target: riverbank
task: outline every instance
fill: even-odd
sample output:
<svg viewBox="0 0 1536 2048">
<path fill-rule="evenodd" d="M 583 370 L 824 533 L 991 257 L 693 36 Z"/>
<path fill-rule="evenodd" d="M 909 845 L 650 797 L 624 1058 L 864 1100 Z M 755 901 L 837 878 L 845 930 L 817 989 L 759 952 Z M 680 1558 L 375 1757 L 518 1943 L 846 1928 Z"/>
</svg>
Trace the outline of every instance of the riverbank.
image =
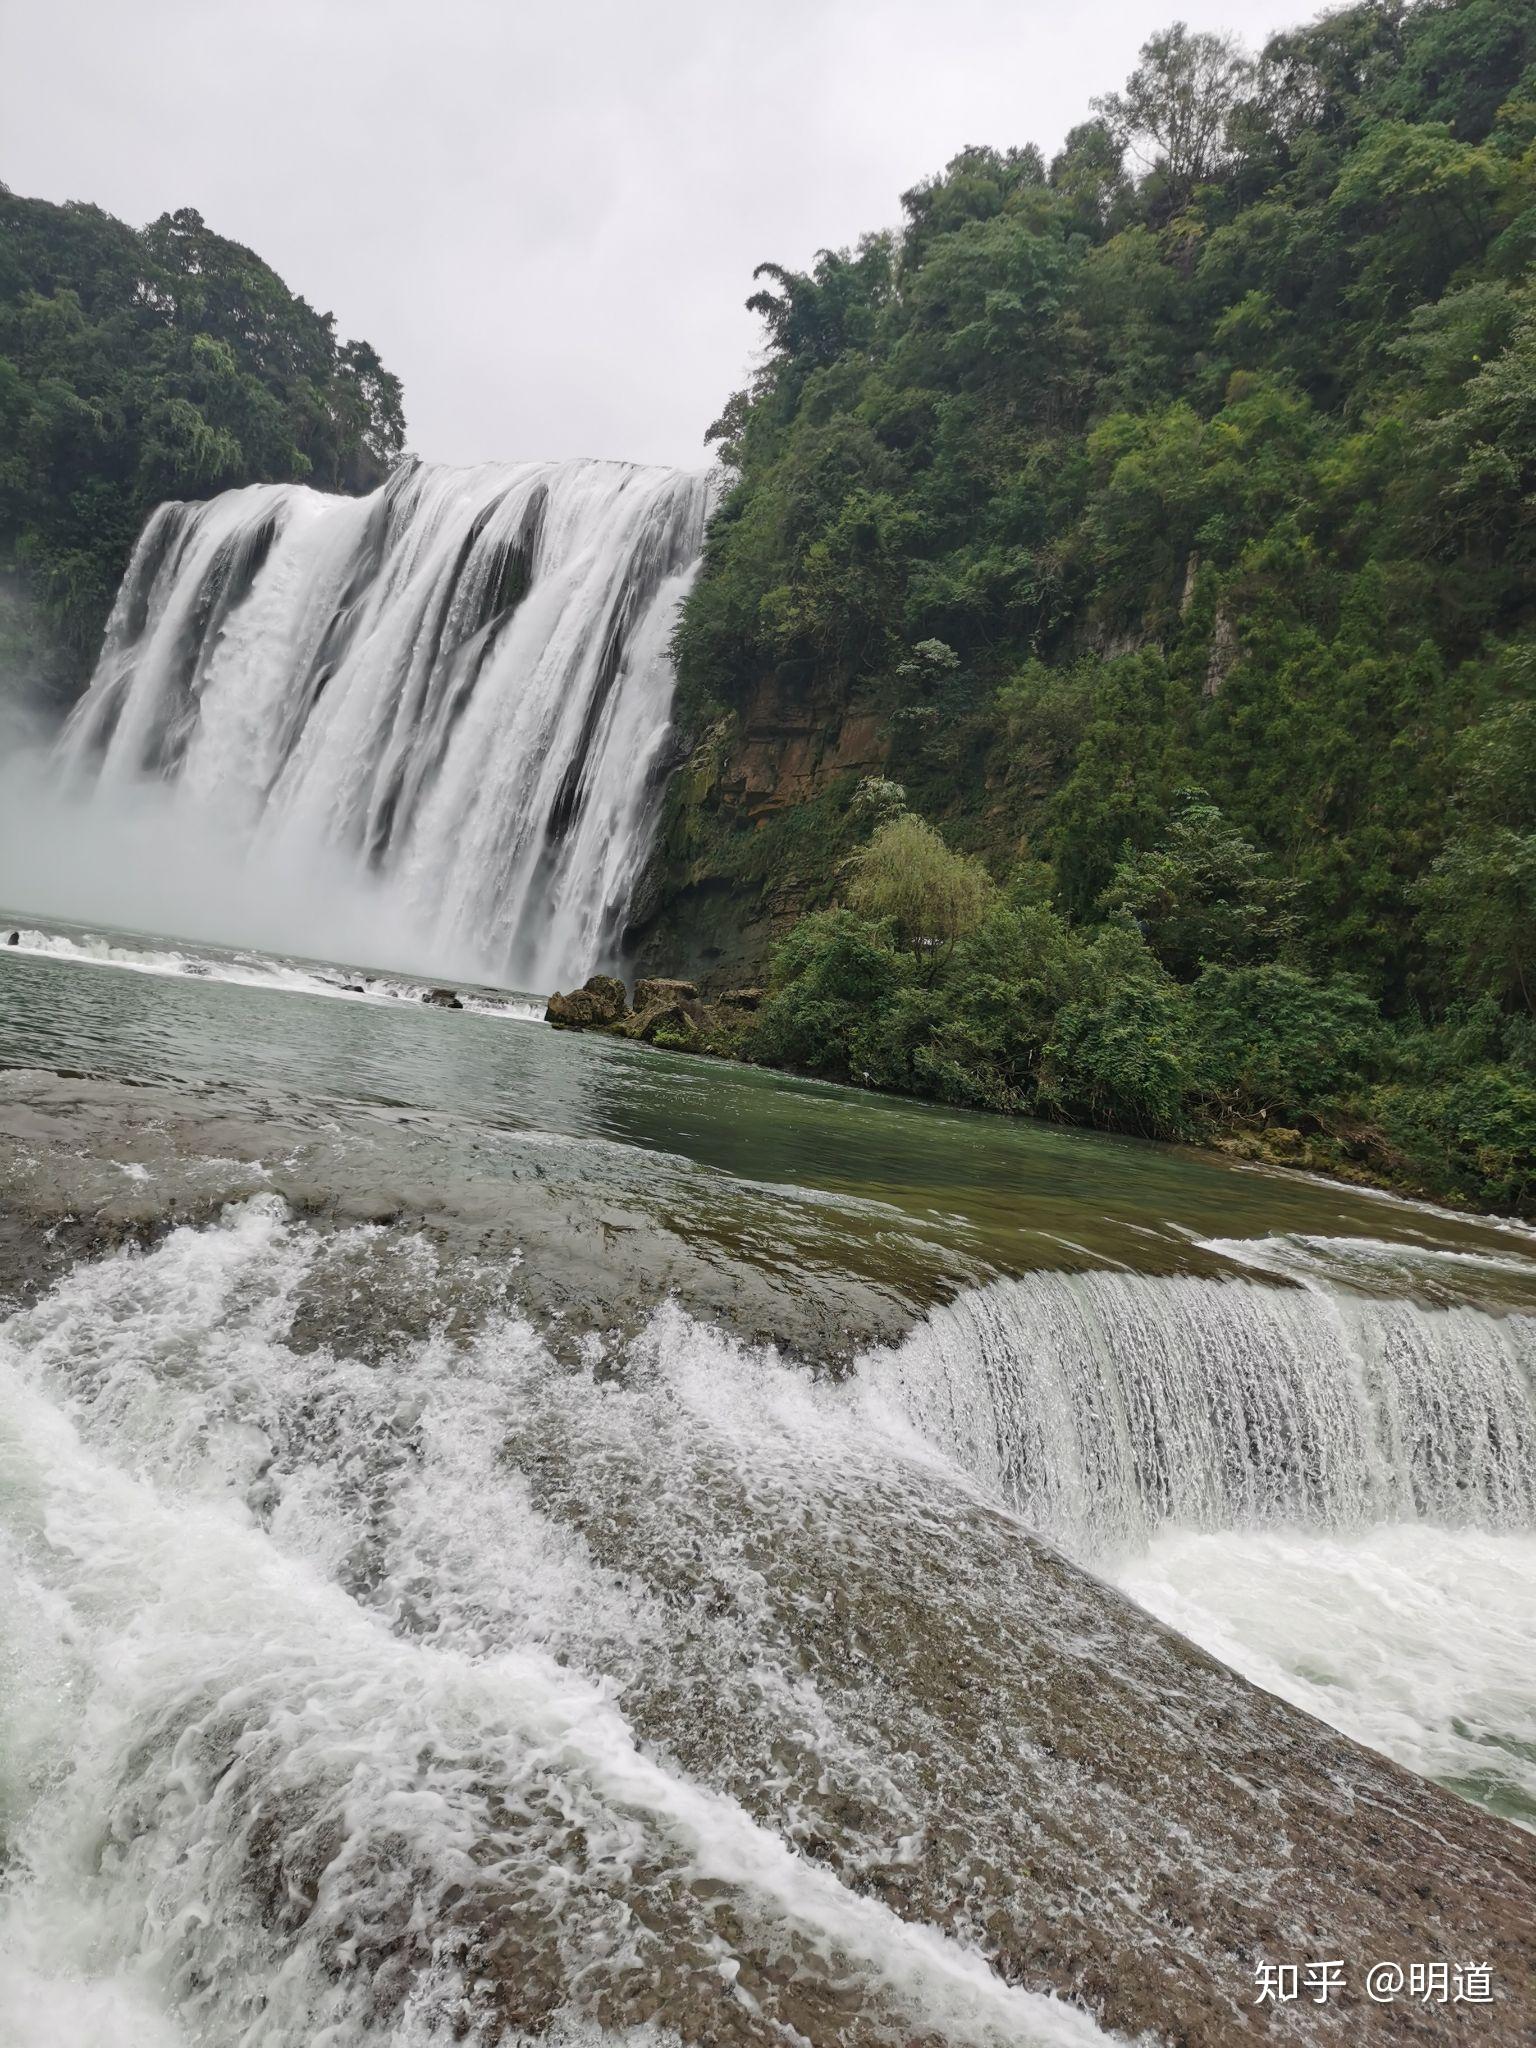
<svg viewBox="0 0 1536 2048">
<path fill-rule="evenodd" d="M 881 1095 L 940 1101 L 1003 1116 L 1183 1144 L 1241 1161 L 1317 1175 L 1348 1185 L 1441 1204 L 1475 1215 L 1508 1215 L 1528 1221 L 1536 1214 L 1536 1181 L 1517 1173 L 1512 1200 L 1506 1161 L 1501 1157 L 1498 1186 L 1506 1198 L 1478 1199 L 1457 1175 L 1411 1156 L 1380 1124 L 1343 1106 L 1331 1105 L 1288 1118 L 1250 1109 L 1235 1110 L 1214 1100 L 1197 1104 L 1180 1129 L 1153 1128 L 1115 1117 L 1051 1115 L 973 1098 L 956 1101 L 940 1087 L 902 1088 L 876 1078 L 850 1061 L 832 1075 L 772 1055 L 761 1022 L 771 992 L 762 986 L 747 986 L 707 997 L 694 982 L 665 976 L 638 979 L 632 1003 L 621 979 L 597 974 L 577 990 L 550 996 L 544 1019 L 557 1029 L 598 1033 L 663 1049 L 837 1081 Z M 1512 1119 L 1504 1138 L 1512 1158 L 1527 1153 L 1531 1174 L 1536 1176 L 1536 1128 L 1522 1129 Z M 1469 1130 L 1453 1133 L 1469 1154 L 1479 1153 L 1479 1135 Z"/>
</svg>

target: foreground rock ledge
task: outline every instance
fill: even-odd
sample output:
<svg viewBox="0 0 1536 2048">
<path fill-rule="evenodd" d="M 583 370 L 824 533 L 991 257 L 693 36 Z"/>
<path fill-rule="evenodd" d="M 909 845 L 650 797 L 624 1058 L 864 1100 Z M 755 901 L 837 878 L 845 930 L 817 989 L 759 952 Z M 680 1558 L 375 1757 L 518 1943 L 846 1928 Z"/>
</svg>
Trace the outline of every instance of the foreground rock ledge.
<svg viewBox="0 0 1536 2048">
<path fill-rule="evenodd" d="M 625 1686 L 623 1710 L 638 1736 L 697 1782 L 727 1794 L 849 1888 L 978 1944 L 1008 1981 L 1080 2000 L 1120 2033 L 1201 2048 L 1260 2042 L 1524 2044 L 1536 2036 L 1530 1933 L 1536 1922 L 1536 1839 L 1461 1802 L 1250 1685 L 926 1463 L 897 1467 L 880 1443 L 820 1484 L 766 1439 L 644 1397 L 644 1358 L 618 1345 L 601 1381 L 505 1443 L 506 1467 L 537 1511 L 648 1604 L 659 1654 L 609 1674 L 602 1639 L 573 1625 L 572 1658 Z M 680 1261 L 680 1241 L 619 1190 L 553 1192 L 532 1150 L 470 1176 L 433 1130 L 24 1072 L 0 1076 L 0 1285 L 32 1296 L 76 1256 L 216 1214 L 219 1199 L 279 1191 L 324 1231 L 364 1217 L 390 1226 L 355 1243 L 337 1272 L 296 1298 L 289 1345 L 385 1357 L 415 1325 L 467 1343 L 483 1312 L 454 1276 L 514 1272 L 525 1312 L 566 1322 L 583 1294 L 623 1328 L 625 1303 L 665 1273 L 669 1291 L 708 1314 L 713 1260 Z M 813 1953 L 789 1960 L 681 1869 L 653 1887 L 660 1975 L 615 1974 L 597 2015 L 612 2025 L 671 2025 L 691 2048 L 766 2048 L 797 2035 L 817 2048 L 889 2048 L 893 2037 Z M 450 1930 L 479 1964 L 488 2024 L 539 2028 L 567 1990 L 566 1960 L 490 1851 Z M 1374 1962 L 1489 1965 L 1495 1997 L 1488 2006 L 1366 2001 L 1363 1973 Z M 1257 2005 L 1256 1965 L 1344 1959 L 1348 1988 L 1326 2004 Z M 392 1247 L 401 1227 L 432 1225 L 444 1265 L 422 1304 Z M 830 1740 L 763 1711 L 765 1673 L 817 1700 Z M 292 1936 L 294 1901 L 324 1895 L 323 1873 L 274 1872 L 272 1924 Z M 607 1223 L 634 1241 L 572 1281 L 572 1256 Z M 404 1949 L 374 1988 L 386 2006 L 408 1993 L 418 1961 Z M 754 2007 L 730 2000 L 708 1959 L 725 1941 Z M 124 1185 L 123 1160 L 142 1162 L 149 1178 Z M 618 1427 L 596 1428 L 607 1386 Z M 899 2038 L 944 2048 L 929 2030 Z"/>
</svg>

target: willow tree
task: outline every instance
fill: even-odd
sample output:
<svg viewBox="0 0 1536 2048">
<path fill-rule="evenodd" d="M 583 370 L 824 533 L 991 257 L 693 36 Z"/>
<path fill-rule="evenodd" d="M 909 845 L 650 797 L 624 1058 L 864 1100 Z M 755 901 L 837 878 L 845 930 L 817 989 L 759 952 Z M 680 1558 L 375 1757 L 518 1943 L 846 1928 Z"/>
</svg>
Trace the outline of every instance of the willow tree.
<svg viewBox="0 0 1536 2048">
<path fill-rule="evenodd" d="M 937 830 L 915 814 L 906 813 L 883 824 L 854 858 L 848 893 L 850 906 L 868 918 L 890 920 L 898 944 L 912 952 L 919 965 L 931 972 L 947 961 L 958 943 L 977 929 L 988 906 L 993 886 L 981 862 L 950 850 Z"/>
</svg>

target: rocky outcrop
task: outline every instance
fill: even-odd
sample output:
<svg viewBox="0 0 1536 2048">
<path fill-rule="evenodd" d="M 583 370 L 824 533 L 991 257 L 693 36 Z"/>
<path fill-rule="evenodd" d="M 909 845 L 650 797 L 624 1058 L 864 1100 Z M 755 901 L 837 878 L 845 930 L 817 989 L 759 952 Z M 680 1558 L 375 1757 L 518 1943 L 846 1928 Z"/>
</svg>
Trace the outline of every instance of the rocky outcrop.
<svg viewBox="0 0 1536 2048">
<path fill-rule="evenodd" d="M 463 1001 L 455 990 L 442 987 L 435 987 L 423 992 L 422 1001 L 429 1006 L 445 1009 L 460 1010 L 464 1008 Z"/>
<path fill-rule="evenodd" d="M 546 1007 L 546 1020 L 557 1028 L 568 1029 L 606 1028 L 615 1025 L 629 1013 L 629 1004 L 624 984 L 615 977 L 595 974 L 579 989 L 568 994 L 556 993 L 551 996 Z"/>
<path fill-rule="evenodd" d="M 1213 699 L 1219 696 L 1241 653 L 1236 621 L 1224 602 L 1218 606 L 1213 627 L 1209 658 L 1202 693 L 1205 698 Z"/>
<path fill-rule="evenodd" d="M 766 674 L 758 678 L 735 710 L 695 737 L 671 779 L 652 857 L 633 902 L 627 942 L 643 972 L 682 965 L 711 994 L 722 986 L 751 984 L 760 977 L 774 946 L 805 910 L 824 900 L 827 879 L 838 853 L 797 831 L 796 821 L 805 808 L 836 802 L 838 790 L 887 771 L 892 742 L 888 714 L 837 673 Z"/>
<path fill-rule="evenodd" d="M 748 1018 L 764 995 L 762 989 L 736 989 L 712 1004 L 703 1000 L 695 983 L 671 977 L 648 977 L 636 981 L 634 1006 L 629 1004 L 622 981 L 602 975 L 591 977 L 579 991 L 551 996 L 546 1007 L 546 1020 L 560 1029 L 597 1031 L 668 1049 L 729 1055 L 737 1050 Z"/>
<path fill-rule="evenodd" d="M 695 984 L 685 980 L 666 978 L 645 978 L 636 981 L 634 1007 L 639 1012 L 660 1006 L 696 1003 L 700 996 Z"/>
<path fill-rule="evenodd" d="M 674 978 L 646 978 L 636 982 L 634 1009 L 614 1027 L 620 1034 L 646 1043 L 679 1050 L 700 1050 L 705 1014 L 695 984 Z"/>
</svg>

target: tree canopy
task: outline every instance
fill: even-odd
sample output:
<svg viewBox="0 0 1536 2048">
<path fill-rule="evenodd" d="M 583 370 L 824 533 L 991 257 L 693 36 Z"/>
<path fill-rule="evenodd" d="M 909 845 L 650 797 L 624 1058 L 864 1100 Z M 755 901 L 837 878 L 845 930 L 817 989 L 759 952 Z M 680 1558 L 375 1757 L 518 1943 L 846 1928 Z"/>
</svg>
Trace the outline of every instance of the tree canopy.
<svg viewBox="0 0 1536 2048">
<path fill-rule="evenodd" d="M 251 251 L 213 232 L 195 210 L 177 210 L 139 231 L 88 204 L 54 205 L 0 190 L 0 566 L 13 634 L 36 606 L 72 680 L 93 654 L 128 553 L 149 507 L 166 497 L 197 498 L 248 482 L 304 480 L 330 490 L 359 491 L 380 482 L 402 450 L 405 432 L 400 386 L 366 341 L 339 342 L 332 315 L 316 312 Z"/>
<path fill-rule="evenodd" d="M 733 478 L 679 633 L 682 714 L 721 754 L 755 689 L 852 709 L 884 735 L 884 772 L 957 851 L 983 857 L 998 885 L 1044 864 L 1053 911 L 1081 930 L 1128 929 L 1182 990 L 1219 967 L 1223 1003 L 1294 1000 L 1341 975 L 1404 1036 L 1426 1029 L 1500 1079 L 1456 1098 L 1507 1147 L 1532 1058 L 1533 853 L 1525 752 L 1536 658 L 1536 13 L 1526 0 L 1362 0 L 1246 53 L 1229 39 L 1171 26 L 1047 165 L 1033 147 L 968 148 L 903 197 L 903 229 L 759 277 L 768 348 L 754 380 L 725 407 L 717 437 Z M 1420 1159 L 1443 1145 L 1448 1066 L 1420 1042 L 1419 1065 L 1380 1082 L 1383 1126 Z M 801 888 L 805 908 L 827 902 L 860 823 L 833 788 L 820 797 L 827 855 Z M 737 825 L 723 802 L 711 828 L 728 869 Z"/>
</svg>

